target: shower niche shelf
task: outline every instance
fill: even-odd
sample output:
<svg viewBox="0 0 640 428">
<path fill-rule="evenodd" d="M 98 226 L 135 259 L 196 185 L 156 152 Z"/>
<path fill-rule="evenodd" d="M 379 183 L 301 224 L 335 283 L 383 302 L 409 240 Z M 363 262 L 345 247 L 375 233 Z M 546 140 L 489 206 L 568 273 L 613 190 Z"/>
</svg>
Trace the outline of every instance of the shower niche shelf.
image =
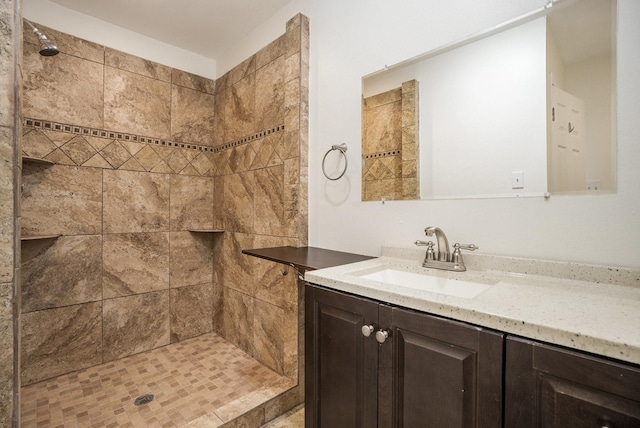
<svg viewBox="0 0 640 428">
<path fill-rule="evenodd" d="M 53 165 L 56 163 L 45 159 L 32 157 L 28 156 L 22 156 L 23 163 L 24 162 L 37 164 L 48 165 Z"/>
<path fill-rule="evenodd" d="M 56 234 L 52 235 L 44 235 L 25 237 L 21 237 L 21 242 L 26 242 L 40 240 L 52 239 L 56 239 L 60 237 L 62 235 Z"/>
<path fill-rule="evenodd" d="M 189 232 L 194 233 L 224 233 L 224 230 L 218 229 L 188 229 Z"/>
</svg>

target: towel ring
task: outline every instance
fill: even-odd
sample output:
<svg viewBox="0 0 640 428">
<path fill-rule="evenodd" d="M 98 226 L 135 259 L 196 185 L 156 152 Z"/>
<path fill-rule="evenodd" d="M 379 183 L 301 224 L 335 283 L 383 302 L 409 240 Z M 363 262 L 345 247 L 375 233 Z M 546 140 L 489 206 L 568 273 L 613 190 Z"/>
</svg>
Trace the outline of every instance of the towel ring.
<svg viewBox="0 0 640 428">
<path fill-rule="evenodd" d="M 338 180 L 343 177 L 347 170 L 348 164 L 348 160 L 346 154 L 347 149 L 347 145 L 345 143 L 338 145 L 332 145 L 330 149 L 326 153 L 323 158 L 322 165 L 322 170 L 326 178 L 330 180 L 334 181 Z M 325 163 L 326 159 L 330 152 L 335 151 L 333 150 L 337 150 L 343 155 L 345 162 L 344 169 L 340 175 L 334 178 L 331 177 L 330 178 L 325 169 Z"/>
</svg>

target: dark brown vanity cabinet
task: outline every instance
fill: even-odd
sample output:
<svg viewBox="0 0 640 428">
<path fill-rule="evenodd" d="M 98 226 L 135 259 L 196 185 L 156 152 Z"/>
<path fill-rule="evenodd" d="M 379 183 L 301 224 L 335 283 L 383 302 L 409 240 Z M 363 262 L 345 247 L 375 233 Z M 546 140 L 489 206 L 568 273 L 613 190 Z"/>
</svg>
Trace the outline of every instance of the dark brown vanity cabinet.
<svg viewBox="0 0 640 428">
<path fill-rule="evenodd" d="M 524 339 L 508 337 L 506 344 L 505 389 L 505 428 L 564 428 L 568 427 L 577 428 L 587 427 L 640 428 L 640 367 L 625 364 Z"/>
<path fill-rule="evenodd" d="M 500 427 L 502 423 L 502 399 L 503 335 L 492 331 L 437 317 L 314 286 L 308 285 L 306 289 L 305 389 L 306 427 L 338 428 L 379 427 Z"/>
</svg>

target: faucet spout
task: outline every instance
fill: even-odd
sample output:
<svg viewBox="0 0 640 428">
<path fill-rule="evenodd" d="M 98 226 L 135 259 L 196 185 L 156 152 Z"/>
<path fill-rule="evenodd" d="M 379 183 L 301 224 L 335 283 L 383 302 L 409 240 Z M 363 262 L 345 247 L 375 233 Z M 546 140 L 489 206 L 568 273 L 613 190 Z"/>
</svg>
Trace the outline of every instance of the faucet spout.
<svg viewBox="0 0 640 428">
<path fill-rule="evenodd" d="M 428 236 L 435 236 L 437 241 L 438 247 L 437 258 L 439 261 L 448 262 L 450 261 L 450 253 L 448 240 L 444 232 L 440 228 L 436 227 L 427 227 L 425 230 L 425 234 Z"/>
</svg>

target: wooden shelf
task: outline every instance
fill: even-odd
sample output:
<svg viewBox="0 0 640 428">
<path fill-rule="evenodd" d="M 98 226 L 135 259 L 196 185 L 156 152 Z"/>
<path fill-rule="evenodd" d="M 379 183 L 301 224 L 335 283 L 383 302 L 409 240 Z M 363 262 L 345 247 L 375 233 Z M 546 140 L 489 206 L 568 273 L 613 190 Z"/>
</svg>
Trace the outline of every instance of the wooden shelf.
<svg viewBox="0 0 640 428">
<path fill-rule="evenodd" d="M 284 246 L 282 247 L 276 247 L 253 249 L 244 249 L 241 253 L 283 264 L 288 266 L 292 266 L 300 272 L 337 266 L 372 259 L 375 257 L 337 251 L 314 247 L 300 247 Z"/>
<path fill-rule="evenodd" d="M 28 162 L 42 164 L 49 165 L 53 165 L 56 163 L 45 159 L 38 158 L 26 156 L 22 156 L 23 163 L 24 162 Z"/>
<path fill-rule="evenodd" d="M 26 237 L 21 237 L 21 241 L 32 241 L 39 240 L 52 239 L 56 239 L 60 237 L 61 235 L 57 234 L 59 235 L 45 235 Z"/>
<path fill-rule="evenodd" d="M 224 230 L 216 229 L 190 229 L 187 231 L 194 233 L 224 233 Z"/>
</svg>

